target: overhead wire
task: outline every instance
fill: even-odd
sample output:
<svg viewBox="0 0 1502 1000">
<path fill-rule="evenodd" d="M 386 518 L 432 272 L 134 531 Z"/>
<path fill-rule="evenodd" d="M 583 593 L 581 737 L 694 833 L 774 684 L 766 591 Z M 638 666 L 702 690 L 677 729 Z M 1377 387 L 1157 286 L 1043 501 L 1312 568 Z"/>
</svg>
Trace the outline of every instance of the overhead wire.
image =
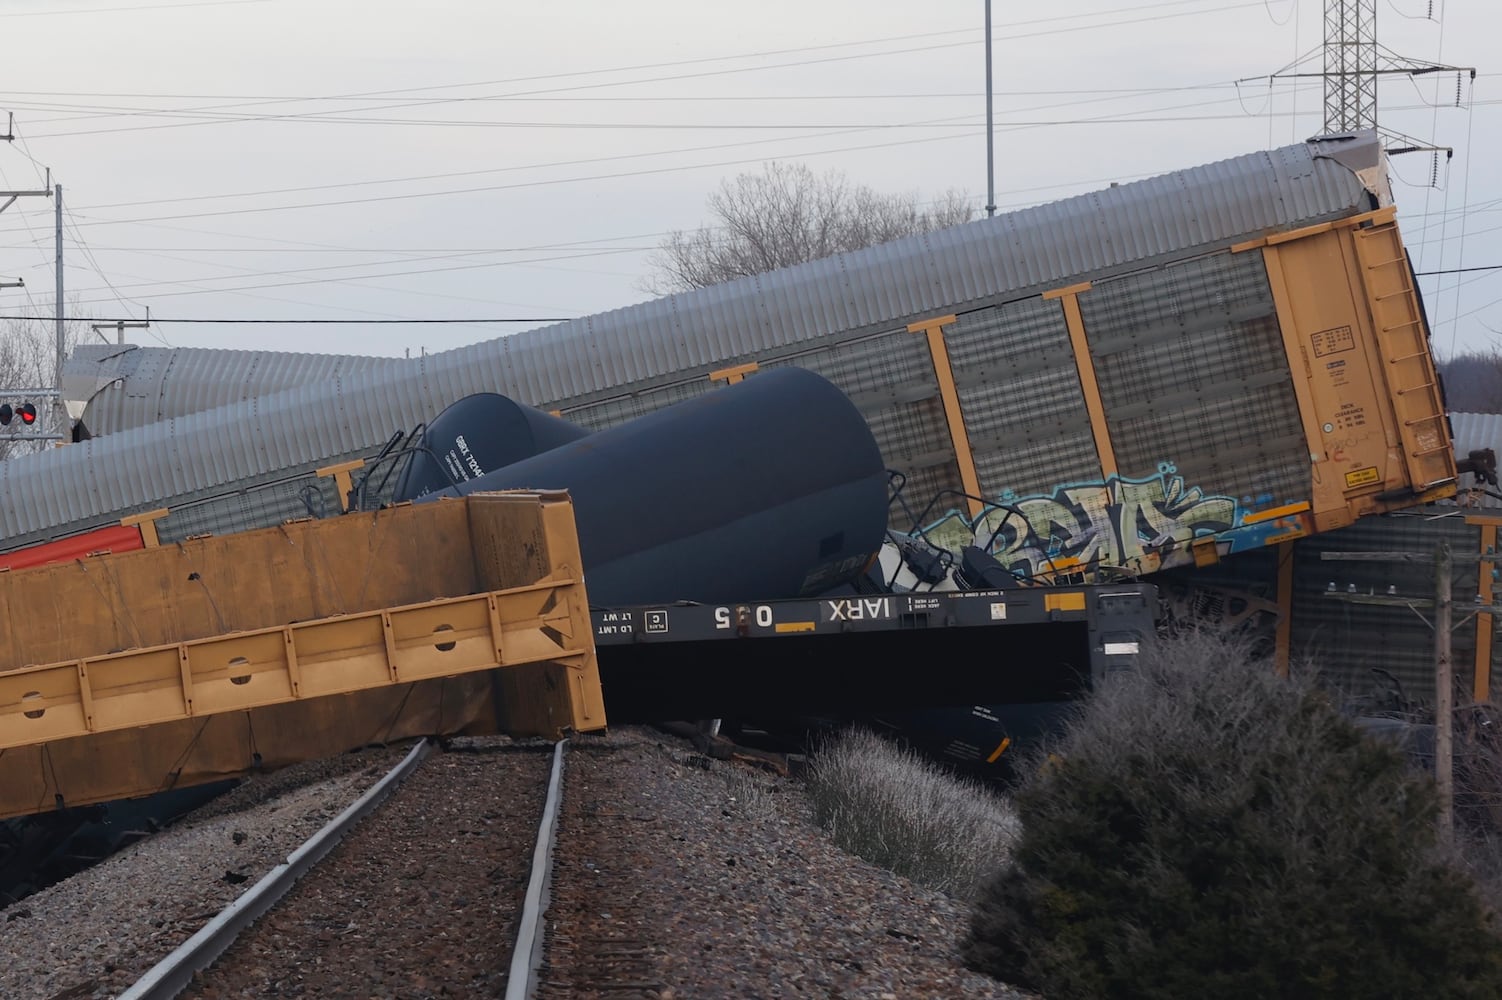
<svg viewBox="0 0 1502 1000">
<path fill-rule="evenodd" d="M 1268 15 L 1269 19 L 1275 26 L 1282 27 L 1286 26 L 1292 18 L 1296 15 L 1298 7 L 1298 0 L 1290 0 L 1291 4 L 1291 10 L 1280 22 L 1272 12 L 1272 0 L 1264 0 L 1264 6 Z"/>
<path fill-rule="evenodd" d="M 1474 147 L 1472 141 L 1474 118 L 1474 107 L 1467 107 L 1467 126 L 1465 148 L 1465 163 L 1463 174 L 1461 202 L 1468 201 L 1470 169 L 1474 154 Z M 1460 233 L 1458 245 L 1456 273 L 1465 273 L 1464 261 L 1469 213 L 1462 213 L 1460 217 Z M 1459 313 L 1461 301 L 1461 279 L 1456 278 L 1454 286 L 1454 310 Z M 1451 353 L 1453 355 L 1459 328 L 1458 324 L 1452 330 Z M 1471 86 L 1471 96 L 1474 100 L 1474 81 Z M 1443 226 L 1440 236 L 1443 240 Z"/>
<path fill-rule="evenodd" d="M 535 262 L 549 263 L 560 260 L 570 260 L 613 255 L 629 251 L 591 251 L 577 254 L 527 259 L 519 261 L 494 261 L 409 270 L 392 271 L 351 276 L 315 278 L 303 280 L 282 281 L 243 286 L 247 289 L 278 288 L 333 283 L 355 279 L 382 278 L 472 270 L 523 264 Z M 151 298 L 156 299 L 205 294 L 204 289 L 193 291 L 152 293 Z M 234 286 L 213 291 L 236 291 L 241 289 Z"/>
<path fill-rule="evenodd" d="M 677 81 L 850 61 L 896 55 L 903 55 L 981 44 L 972 38 L 968 40 L 811 59 L 754 66 L 738 67 L 636 79 L 585 83 L 501 96 L 523 96 L 635 85 L 658 82 Z M 1002 41 L 1016 41 L 1068 32 L 1116 27 L 1221 12 L 1260 5 L 1263 0 L 1240 0 L 1200 10 L 1192 10 L 1112 21 L 1102 21 L 1079 26 L 1016 34 L 995 36 Z M 177 128 L 231 121 L 321 121 L 328 112 L 309 112 L 292 114 L 255 115 L 172 122 L 152 125 L 44 133 L 49 138 Z M 448 103 L 477 98 L 433 98 L 361 109 L 366 111 L 391 110 Z M 1205 0 L 1174 0 L 1168 3 L 1148 6 L 1177 6 Z M 212 107 L 186 110 L 182 114 L 224 109 Z M 261 106 L 285 101 L 252 102 L 244 106 Z M 1099 16 L 1098 12 L 1088 15 L 1069 15 L 1058 19 Z M 414 93 L 427 88 L 410 88 L 394 93 Z M 712 61 L 724 61 L 732 57 L 717 57 Z M 1117 8 L 1128 10 L 1142 8 Z"/>
<path fill-rule="evenodd" d="M 240 233 L 147 223 L 141 223 L 146 227 L 178 232 L 284 244 L 270 247 L 165 246 L 127 246 L 93 245 L 97 251 L 140 253 L 292 253 L 325 254 L 343 253 L 368 254 L 516 253 L 575 248 L 608 248 L 609 244 L 668 237 L 673 230 L 664 230 L 543 243 L 496 247 L 351 247 Z M 1150 176 L 1153 172 L 1132 174 L 1117 174 L 1050 184 L 1010 188 L 1010 194 L 1028 194 L 1095 186 L 1109 182 L 1128 182 Z M 660 243 L 619 248 L 640 251 L 658 250 Z M 1014 200 L 998 207 L 1017 207 L 1036 203 L 1031 200 Z M 27 243 L 0 244 L 0 249 L 13 249 L 31 245 Z M 917 203 L 922 207 L 938 204 L 942 198 Z M 703 225 L 698 230 L 720 230 L 723 226 Z"/>
<path fill-rule="evenodd" d="M 175 287 L 200 290 L 207 293 L 231 295 L 237 297 L 293 305 L 332 312 L 351 313 L 376 319 L 345 319 L 348 324 L 377 321 L 394 324 L 410 321 L 409 317 L 387 311 L 372 310 L 346 305 L 335 306 L 324 303 L 278 295 L 271 295 L 244 288 L 205 288 L 189 280 L 176 279 L 157 283 Z M 430 293 L 405 289 L 403 294 L 453 298 L 457 300 L 478 302 L 488 305 L 515 305 L 459 296 L 443 296 L 438 293 Z M 118 272 L 127 277 L 146 279 L 141 276 L 125 272 Z M 350 281 L 356 287 L 375 287 Z M 162 321 L 160 317 L 155 316 L 151 319 L 154 324 Z M 116 322 L 112 320 L 94 319 L 93 322 Z M 74 304 L 92 304 L 91 300 Z M 457 319 L 454 325 L 462 325 Z"/>
<path fill-rule="evenodd" d="M 209 266 L 242 273 L 229 275 L 201 277 L 199 281 L 227 281 L 248 276 L 263 278 L 341 269 L 392 266 L 408 263 L 448 260 L 484 255 L 491 251 L 463 251 L 427 257 L 404 257 L 388 261 L 366 261 L 350 264 L 304 267 L 283 271 L 267 271 L 220 263 L 210 263 Z M 402 294 L 467 301 L 521 308 L 557 308 L 518 303 L 410 289 L 403 289 Z M 369 284 L 362 281 L 364 275 L 339 276 L 335 279 L 355 287 L 389 290 L 383 286 Z M 149 251 L 137 251 L 142 255 L 182 262 L 195 263 L 190 259 Z M 142 284 L 134 287 L 154 287 L 162 283 L 144 278 Z M 620 252 L 631 252 L 638 248 L 622 248 Z M 495 261 L 496 265 L 507 265 L 508 261 Z M 207 292 L 219 291 L 214 288 L 203 288 Z"/>
<path fill-rule="evenodd" d="M 259 206 L 127 219 L 92 219 L 80 208 L 83 225 L 94 226 L 185 220 L 381 203 L 416 199 L 523 189 L 731 166 L 763 162 L 763 156 L 686 164 L 488 185 L 269 206 Z M 1242 115 L 1199 115 L 1149 116 L 1140 111 L 1129 111 L 1118 114 L 1076 119 L 1055 119 L 1003 123 L 996 131 L 1008 132 L 1034 128 L 1094 124 L 1158 124 L 1171 122 L 1237 119 Z M 803 158 L 887 148 L 973 137 L 974 131 L 960 134 L 798 151 L 796 155 Z M 1171 106 L 1158 110 L 1171 111 L 1212 106 L 1232 99 Z M 845 133 L 835 132 L 832 136 L 872 130 L 856 129 Z M 972 121 L 968 128 L 979 129 L 982 123 Z M 0 228 L 0 234 L 16 230 Z M 581 164 L 600 160 L 585 160 Z"/>
<path fill-rule="evenodd" d="M 1430 145 L 1437 145 L 1438 125 L 1438 79 L 1436 76 L 1435 85 L 1435 104 L 1432 113 L 1430 127 Z M 1436 62 L 1442 61 L 1443 55 L 1444 23 L 1443 12 L 1439 22 L 1439 36 L 1437 50 Z M 1426 217 L 1429 212 L 1432 193 L 1431 189 L 1426 191 L 1423 213 Z M 1424 263 L 1424 252 L 1421 248 L 1420 257 L 1418 263 L 1421 268 Z M 1441 257 L 1439 266 L 1443 267 L 1443 244 L 1440 250 Z M 1448 205 L 1448 191 L 1445 204 Z"/>
<path fill-rule="evenodd" d="M 832 137 L 882 130 L 884 125 L 877 123 L 842 127 L 821 136 L 797 136 L 775 139 L 756 139 L 624 154 L 619 154 L 420 175 L 347 181 L 242 192 L 181 196 L 84 206 L 86 211 L 159 204 L 170 204 L 231 198 L 252 197 L 374 186 L 386 184 L 412 183 L 581 165 L 754 146 L 786 141 Z M 975 127 L 974 114 L 899 123 L 906 127 L 920 125 L 924 126 Z M 1019 112 L 1034 111 L 1101 103 L 1093 98 L 1020 108 Z M 1230 102 L 1230 97 L 1223 100 L 1172 106 L 1168 109 L 1203 107 Z M 1000 127 L 1006 128 L 1010 123 L 1003 122 Z"/>
<path fill-rule="evenodd" d="M 166 3 L 109 7 L 52 9 L 29 11 L 0 12 L 0 18 L 15 18 L 75 15 L 120 12 L 134 12 L 165 9 L 200 8 L 268 3 L 275 0 L 192 0 L 192 2 Z"/>
<path fill-rule="evenodd" d="M 198 290 L 207 293 L 234 295 L 238 297 L 325 310 L 359 314 L 399 322 L 406 318 L 388 311 L 369 310 L 347 305 L 336 306 L 295 298 L 259 293 L 250 288 L 206 288 L 191 280 L 173 279 L 158 281 L 158 285 Z M 128 277 L 147 280 L 142 276 L 124 272 L 116 272 Z M 408 290 L 403 294 L 432 294 Z M 153 317 L 153 322 L 159 322 L 159 317 Z M 76 304 L 94 304 L 90 301 Z M 485 304 L 510 304 L 486 302 Z"/>
<path fill-rule="evenodd" d="M 80 233 L 73 219 L 71 210 L 64 204 L 63 211 L 63 218 L 66 229 L 71 231 L 75 246 L 82 254 L 95 273 L 114 294 L 122 306 L 128 306 L 128 303 L 144 309 L 144 305 L 122 295 L 105 273 Z"/>
<path fill-rule="evenodd" d="M 128 219 L 120 220 L 98 220 L 78 222 L 73 221 L 74 233 L 77 234 L 79 225 L 102 224 L 113 224 L 132 223 L 149 224 L 154 221 L 181 219 L 191 219 L 223 214 L 241 214 L 241 211 L 258 211 L 263 210 L 272 211 L 289 210 L 305 208 L 326 207 L 322 204 L 316 203 L 309 205 L 269 206 L 234 212 L 219 212 L 180 216 L 166 216 L 156 220 L 148 219 L 132 220 Z M 1217 116 L 1181 116 L 1181 118 L 1171 119 L 1157 119 L 1149 117 L 1123 118 L 1119 121 L 1133 121 L 1148 122 L 1170 120 L 1211 120 Z M 1094 120 L 1090 119 L 1080 119 L 1075 121 L 1053 122 L 1025 122 L 1015 123 L 1010 127 L 1021 128 L 1039 127 L 1046 124 L 1081 124 Z M 719 166 L 731 164 L 696 164 L 683 167 L 667 168 L 649 170 L 644 173 L 659 173 L 669 169 L 697 169 L 708 166 Z M 1212 13 L 1222 9 L 1232 9 L 1243 6 L 1254 6 L 1255 4 L 1248 3 L 1246 4 L 1236 4 L 1229 7 L 1220 7 L 1209 10 L 1187 12 L 1187 14 Z M 861 146 L 849 147 L 854 150 L 874 148 L 883 148 L 896 145 L 905 145 L 909 143 L 899 142 L 901 143 L 885 143 L 868 146 Z M 975 123 L 969 122 L 949 122 L 941 127 L 960 128 L 970 128 Z M 221 195 L 219 196 L 201 196 L 191 199 L 164 199 L 167 200 L 203 200 L 213 198 L 241 197 L 238 195 Z M 572 183 L 581 181 L 599 179 L 594 177 L 587 178 L 565 178 L 558 181 L 558 183 Z M 826 153 L 846 151 L 847 150 L 824 150 L 798 155 L 822 155 Z M 399 181 L 369 181 L 365 182 L 352 182 L 350 186 L 357 184 L 395 183 Z M 504 185 L 496 189 L 501 189 L 519 186 L 525 187 L 536 186 L 534 182 L 521 185 Z M 410 197 L 405 195 L 400 195 L 370 200 L 380 201 L 391 200 L 402 197 Z M 367 262 L 366 266 L 386 266 L 389 262 Z M 1183 4 L 1155 4 L 1149 6 L 1160 7 L 1184 6 Z M 474 190 L 487 190 L 485 189 L 470 189 L 465 191 L 449 192 L 436 192 L 437 194 L 452 193 L 469 193 Z M 365 203 L 364 198 L 356 202 L 335 202 L 327 204 L 342 204 Z M 627 252 L 632 248 L 615 248 L 609 252 Z M 628 85 L 639 81 L 623 81 Z M 270 274 L 281 274 L 287 272 L 266 272 Z M 405 252 L 420 252 L 418 251 L 391 251 L 400 253 Z M 1185 12 L 1171 16 L 1186 16 Z M 635 154 L 639 155 L 666 155 L 664 154 Z M 626 175 L 612 174 L 607 176 L 630 176 Z M 469 251 L 459 251 L 458 253 L 469 254 Z M 731 161 L 731 163 L 739 163 L 747 161 Z M 1075 15 L 1075 17 L 1083 17 L 1087 15 Z M 1135 112 L 1130 112 L 1127 114 L 1142 114 Z M 275 284 L 267 287 L 280 287 Z M 811 128 L 824 126 L 805 126 Z M 543 258 L 549 260 L 562 258 Z M 475 266 L 494 266 L 488 264 Z M 964 136 L 955 136 L 952 138 L 961 138 Z M 864 126 L 865 130 L 872 127 Z M 1138 8 L 1122 8 L 1126 9 L 1140 9 Z M 1151 17 L 1144 20 L 1153 20 Z M 906 127 L 918 127 L 916 126 L 902 126 Z M 515 169 L 527 169 L 525 168 L 511 168 Z M 591 71 L 595 72 L 606 72 L 604 71 Z M 564 99 L 562 98 L 549 98 L 553 99 Z M 1296 112 L 1290 112 L 1291 116 Z M 416 197 L 421 195 L 410 195 Z M 102 271 L 100 276 L 104 277 Z"/>
<path fill-rule="evenodd" d="M 593 252 L 568 255 L 561 255 L 519 260 L 511 260 L 469 265 L 459 268 L 431 268 L 402 272 L 401 276 L 492 266 L 546 267 L 557 262 L 632 252 L 642 252 L 640 248 L 599 249 L 594 245 L 606 241 L 591 240 L 538 245 L 537 249 L 563 248 L 589 246 Z M 304 283 L 308 284 L 356 282 L 364 278 L 394 276 L 389 274 L 373 275 L 362 273 L 354 275 L 333 277 Z M 1050 190 L 1062 187 L 1084 186 L 1100 182 L 1097 180 L 1086 180 L 1063 185 L 1045 185 L 1024 191 Z M 242 291 L 249 289 L 268 287 L 285 287 L 285 282 L 239 286 L 225 291 Z M 1005 208 L 1013 208 L 1033 204 L 1033 201 L 1019 201 L 999 206 Z M 171 285 L 184 283 L 164 280 L 161 284 Z M 1121 179 L 1129 180 L 1141 175 L 1132 175 Z M 367 262 L 363 265 L 346 265 L 351 266 L 376 266 Z M 639 234 L 629 238 L 639 238 Z M 187 285 L 196 288 L 200 286 Z"/>
<path fill-rule="evenodd" d="M 570 70 L 469 82 L 429 85 L 306 97 L 278 95 L 225 95 L 143 94 L 103 95 L 97 92 L 7 91 L 13 94 L 61 94 L 65 96 L 129 96 L 247 101 L 270 103 L 334 100 L 380 100 L 402 95 L 563 79 L 717 63 L 820 51 L 827 51 L 918 39 L 973 34 L 974 26 L 924 32 L 754 51 L 581 70 Z M 1163 8 L 1192 6 L 1213 0 L 1159 0 L 1148 4 L 1131 4 L 1103 10 L 1003 23 L 999 27 L 1021 27 Z"/>
<path fill-rule="evenodd" d="M 257 325 L 287 324 L 292 325 L 379 325 L 402 324 L 439 325 L 541 323 L 567 322 L 579 318 L 574 316 L 512 317 L 435 318 L 429 317 L 389 319 L 343 319 L 301 318 L 279 319 L 228 317 L 207 318 L 197 317 L 169 317 L 153 317 L 152 323 L 187 324 Z M 55 322 L 59 317 L 0 314 L 0 320 L 21 320 L 45 322 Z M 123 321 L 114 317 L 104 318 L 71 316 L 63 315 L 64 322 L 83 321 L 110 323 Z"/>
<path fill-rule="evenodd" d="M 1502 264 L 1467 267 L 1460 267 L 1440 270 L 1415 272 L 1416 276 L 1444 275 L 1461 273 L 1502 271 Z"/>
</svg>

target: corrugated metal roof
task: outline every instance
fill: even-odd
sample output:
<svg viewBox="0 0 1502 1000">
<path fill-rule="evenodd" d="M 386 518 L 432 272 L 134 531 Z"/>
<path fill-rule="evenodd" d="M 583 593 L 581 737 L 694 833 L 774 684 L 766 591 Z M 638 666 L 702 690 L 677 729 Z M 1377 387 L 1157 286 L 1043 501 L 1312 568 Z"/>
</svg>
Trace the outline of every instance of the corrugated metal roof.
<svg viewBox="0 0 1502 1000">
<path fill-rule="evenodd" d="M 66 399 L 88 402 L 84 423 L 94 435 L 112 433 L 253 398 L 296 386 L 403 365 L 403 359 L 359 356 L 232 350 L 151 348 L 128 345 L 85 344 L 77 346 L 63 368 L 63 392 Z"/>
<path fill-rule="evenodd" d="M 854 335 L 912 318 L 1008 300 L 1088 276 L 1096 279 L 1189 251 L 1202 252 L 1270 231 L 1282 230 L 1366 209 L 1372 197 L 1355 174 L 1331 157 L 1361 162 L 1378 157 L 1376 137 L 1367 134 L 1336 142 L 1305 143 L 1210 164 L 766 274 L 664 298 L 431 356 L 466 365 L 475 357 L 506 357 L 510 379 L 498 389 L 535 405 L 579 402 L 601 393 L 822 337 Z M 84 418 L 92 433 L 106 434 L 303 384 L 404 363 L 400 360 L 264 352 L 179 350 L 95 348 L 64 368 L 88 388 L 92 401 Z M 99 388 L 101 376 L 120 381 Z"/>
<path fill-rule="evenodd" d="M 451 366 L 435 372 L 420 360 L 398 373 L 367 372 L 360 376 L 345 376 L 60 448 L 0 462 L 0 536 L 9 545 L 45 536 L 52 529 L 80 527 L 127 512 L 177 504 L 272 480 L 322 463 L 374 453 L 395 431 L 408 430 L 464 396 L 494 387 L 498 365 Z"/>
<path fill-rule="evenodd" d="M 7 546 L 134 510 L 201 496 L 375 448 L 398 429 L 408 427 L 470 392 L 494 391 L 537 406 L 575 405 L 689 377 L 737 358 L 785 353 L 788 348 L 843 340 L 898 327 L 914 319 L 994 305 L 1088 278 L 1095 279 L 1216 250 L 1256 236 L 1338 218 L 1370 208 L 1374 198 L 1354 172 L 1321 153 L 1318 142 L 1231 159 L 1008 214 L 405 362 L 322 378 L 281 392 L 0 464 L 0 536 Z M 240 381 L 239 368 L 260 366 L 258 358 L 225 359 L 220 355 L 219 377 Z M 183 410 L 165 381 L 157 405 L 164 414 Z M 1377 144 L 1371 134 L 1343 142 Z M 196 389 L 182 398 L 206 398 Z"/>
</svg>

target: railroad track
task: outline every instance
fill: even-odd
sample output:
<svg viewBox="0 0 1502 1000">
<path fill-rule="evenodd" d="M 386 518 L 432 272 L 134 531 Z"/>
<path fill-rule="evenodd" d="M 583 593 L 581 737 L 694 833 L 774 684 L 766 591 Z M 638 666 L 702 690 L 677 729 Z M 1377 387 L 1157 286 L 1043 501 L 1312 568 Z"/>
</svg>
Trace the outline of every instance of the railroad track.
<svg viewBox="0 0 1502 1000">
<path fill-rule="evenodd" d="M 114 968 L 142 976 L 142 955 L 160 956 L 201 926 L 194 944 L 215 934 L 226 915 L 252 927 L 213 964 L 207 952 L 189 961 L 186 946 L 123 996 L 338 996 L 394 998 L 535 996 L 536 1000 L 664 1000 L 676 996 L 960 996 L 1017 1000 L 1013 990 L 957 967 L 952 942 L 968 918 L 963 904 L 857 861 L 828 843 L 808 822 L 802 800 L 788 784 L 658 733 L 624 730 L 569 740 L 561 795 L 550 775 L 555 748 L 490 747 L 487 753 L 429 752 L 380 807 L 369 814 L 257 922 L 244 899 L 205 926 L 213 910 L 151 897 L 179 891 L 172 866 L 142 865 L 141 873 L 102 879 L 54 915 L 89 925 L 88 935 L 68 937 L 70 952 L 47 952 L 47 977 L 25 949 L 48 948 L 44 908 L 6 924 L 16 966 L 0 991 L 19 1000 L 60 1000 L 120 994 L 130 981 Z M 229 866 L 248 871 L 228 842 L 247 833 L 252 844 L 277 817 L 307 823 L 310 805 L 320 799 L 267 800 L 256 815 L 215 828 L 192 849 L 221 852 L 222 861 L 192 859 L 195 888 Z M 555 801 L 558 825 L 551 865 L 536 844 L 547 799 Z M 167 922 L 154 934 L 132 933 L 131 914 L 143 908 Z M 95 929 L 87 920 L 95 909 L 108 918 Z M 545 899 L 546 941 L 537 931 Z M 323 823 L 338 804 L 317 809 Z"/>
<path fill-rule="evenodd" d="M 541 916 L 551 865 L 565 746 L 484 748 L 468 752 L 435 752 L 423 742 L 371 789 L 122 994 L 122 1000 L 157 1000 L 178 996 L 203 998 L 298 994 L 396 996 L 527 996 L 541 956 Z"/>
</svg>

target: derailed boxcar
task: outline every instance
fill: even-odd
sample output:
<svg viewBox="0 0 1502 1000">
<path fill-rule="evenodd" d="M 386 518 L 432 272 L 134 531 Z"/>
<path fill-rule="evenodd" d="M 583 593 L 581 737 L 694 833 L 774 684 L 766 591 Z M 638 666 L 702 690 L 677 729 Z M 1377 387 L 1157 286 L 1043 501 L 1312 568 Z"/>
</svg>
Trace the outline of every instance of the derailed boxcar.
<svg viewBox="0 0 1502 1000">
<path fill-rule="evenodd" d="M 252 508 L 235 492 L 326 463 L 368 456 L 393 434 L 472 392 L 498 392 L 597 430 L 712 389 L 724 370 L 796 365 L 821 373 L 850 395 L 873 430 L 888 466 L 903 473 L 918 526 L 946 545 L 975 541 L 1019 573 L 1131 571 L 1198 563 L 1446 495 L 1454 489 L 1454 461 L 1422 312 L 1397 228 L 1377 138 L 1360 133 L 1244 156 L 404 363 L 299 384 L 295 364 L 277 368 L 289 389 L 118 433 L 147 411 L 170 417 L 207 403 L 176 398 L 169 377 L 97 391 L 83 419 L 99 439 L 0 466 L 0 543 L 9 548 L 94 526 L 146 507 L 193 505 L 192 518 L 166 517 L 161 533 L 240 530 L 303 513 L 295 491 Z M 153 397 L 155 407 L 123 407 L 132 391 Z M 87 375 L 92 387 L 110 380 L 108 365 Z M 267 424 L 265 413 L 298 415 Z"/>
</svg>

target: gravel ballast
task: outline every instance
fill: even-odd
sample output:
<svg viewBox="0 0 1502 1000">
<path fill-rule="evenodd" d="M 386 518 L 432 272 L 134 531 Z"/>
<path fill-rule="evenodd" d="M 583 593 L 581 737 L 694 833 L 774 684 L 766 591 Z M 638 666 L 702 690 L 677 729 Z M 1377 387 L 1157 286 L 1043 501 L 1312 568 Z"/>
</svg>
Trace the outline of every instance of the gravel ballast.
<svg viewBox="0 0 1502 1000">
<path fill-rule="evenodd" d="M 581 976 L 591 974 L 588 951 L 616 937 L 628 943 L 637 963 L 622 975 L 640 983 L 639 995 L 661 997 L 1022 998 L 1025 994 L 962 968 L 955 949 L 968 921 L 968 905 L 855 858 L 835 847 L 813 821 L 798 782 L 701 756 L 675 737 L 624 728 L 603 737 L 579 737 L 570 752 L 542 998 L 601 996 Z M 402 749 L 366 753 L 353 771 L 348 757 L 301 766 L 310 785 L 276 775 L 288 787 L 260 803 L 255 789 L 238 789 L 239 809 L 226 812 L 223 798 L 184 822 L 89 870 L 4 910 L 0 995 L 11 1000 L 52 1000 L 65 990 L 70 999 L 114 997 L 399 761 Z M 451 919 L 426 909 L 392 931 L 403 940 L 454 933 Z M 348 981 L 339 996 L 385 996 Z"/>
</svg>

